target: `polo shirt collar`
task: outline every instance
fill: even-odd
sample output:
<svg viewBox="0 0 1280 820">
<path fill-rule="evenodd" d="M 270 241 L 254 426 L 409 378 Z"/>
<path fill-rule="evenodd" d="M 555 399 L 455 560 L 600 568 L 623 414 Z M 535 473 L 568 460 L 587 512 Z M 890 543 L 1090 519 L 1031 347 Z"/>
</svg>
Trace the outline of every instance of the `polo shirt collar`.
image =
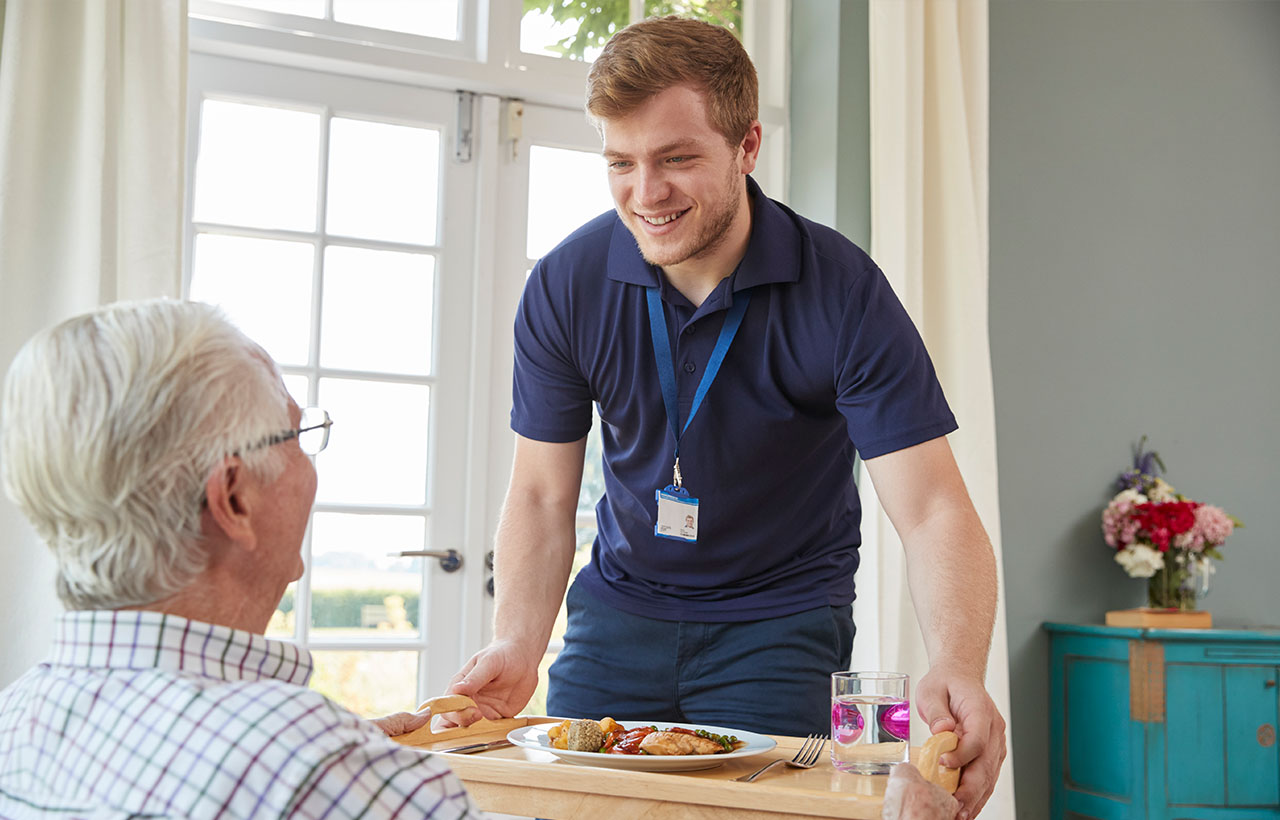
<svg viewBox="0 0 1280 820">
<path fill-rule="evenodd" d="M 798 229 L 788 213 L 777 203 L 765 196 L 756 182 L 748 175 L 747 180 L 748 193 L 754 200 L 751 237 L 746 252 L 733 276 L 734 292 L 759 285 L 798 281 L 801 273 L 801 237 Z M 658 269 L 643 260 L 634 237 L 619 217 L 615 222 L 609 248 L 607 275 L 610 280 L 647 287 L 659 285 Z"/>
</svg>

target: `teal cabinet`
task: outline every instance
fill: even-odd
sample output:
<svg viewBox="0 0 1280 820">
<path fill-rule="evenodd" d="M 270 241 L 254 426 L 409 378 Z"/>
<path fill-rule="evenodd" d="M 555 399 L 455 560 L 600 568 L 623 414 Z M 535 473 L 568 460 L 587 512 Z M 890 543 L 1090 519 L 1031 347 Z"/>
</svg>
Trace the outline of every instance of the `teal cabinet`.
<svg viewBox="0 0 1280 820">
<path fill-rule="evenodd" d="M 1171 630 L 1044 624 L 1050 635 L 1050 715 L 1051 819 L 1064 820 L 1280 820 L 1280 754 L 1276 734 L 1280 718 L 1280 630 Z"/>
</svg>

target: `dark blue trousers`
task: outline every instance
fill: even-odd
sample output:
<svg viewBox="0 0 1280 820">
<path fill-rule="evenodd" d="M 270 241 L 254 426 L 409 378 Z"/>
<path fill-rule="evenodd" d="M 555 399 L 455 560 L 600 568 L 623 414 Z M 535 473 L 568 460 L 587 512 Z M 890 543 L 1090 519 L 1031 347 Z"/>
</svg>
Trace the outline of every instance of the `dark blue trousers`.
<svg viewBox="0 0 1280 820">
<path fill-rule="evenodd" d="M 718 725 L 769 734 L 799 736 L 830 731 L 830 673 L 849 669 L 854 629 L 851 606 L 816 608 L 787 616 L 747 622 L 721 623 L 662 621 L 615 610 L 575 584 L 568 591 L 565 647 L 549 669 L 548 713 L 553 716 L 602 718 L 608 715 L 624 723 L 629 720 L 662 720 Z"/>
</svg>

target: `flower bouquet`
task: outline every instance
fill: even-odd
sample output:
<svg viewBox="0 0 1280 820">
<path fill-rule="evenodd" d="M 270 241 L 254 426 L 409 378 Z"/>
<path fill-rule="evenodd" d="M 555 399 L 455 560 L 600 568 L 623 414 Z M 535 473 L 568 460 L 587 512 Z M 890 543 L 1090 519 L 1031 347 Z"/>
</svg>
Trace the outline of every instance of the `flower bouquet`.
<svg viewBox="0 0 1280 820">
<path fill-rule="evenodd" d="M 1197 596 L 1205 594 L 1215 569 L 1212 562 L 1223 558 L 1219 548 L 1241 522 L 1219 507 L 1189 500 L 1158 475 L 1166 470 L 1157 453 L 1145 450 L 1145 435 L 1135 450 L 1133 466 L 1118 477 L 1116 484 L 1119 491 L 1102 513 L 1102 530 L 1106 543 L 1115 550 L 1114 558 L 1131 577 L 1148 579 L 1148 606 L 1160 610 L 1194 610 Z"/>
</svg>

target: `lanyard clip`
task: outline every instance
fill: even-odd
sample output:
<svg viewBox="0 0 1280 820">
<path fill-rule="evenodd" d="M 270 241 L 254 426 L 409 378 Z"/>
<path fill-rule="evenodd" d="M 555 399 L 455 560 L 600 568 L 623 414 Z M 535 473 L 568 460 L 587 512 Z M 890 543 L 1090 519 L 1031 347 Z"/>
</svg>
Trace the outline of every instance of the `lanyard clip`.
<svg viewBox="0 0 1280 820">
<path fill-rule="evenodd" d="M 673 483 L 676 488 L 682 488 L 682 478 L 678 455 L 675 459 L 673 471 Z"/>
</svg>

